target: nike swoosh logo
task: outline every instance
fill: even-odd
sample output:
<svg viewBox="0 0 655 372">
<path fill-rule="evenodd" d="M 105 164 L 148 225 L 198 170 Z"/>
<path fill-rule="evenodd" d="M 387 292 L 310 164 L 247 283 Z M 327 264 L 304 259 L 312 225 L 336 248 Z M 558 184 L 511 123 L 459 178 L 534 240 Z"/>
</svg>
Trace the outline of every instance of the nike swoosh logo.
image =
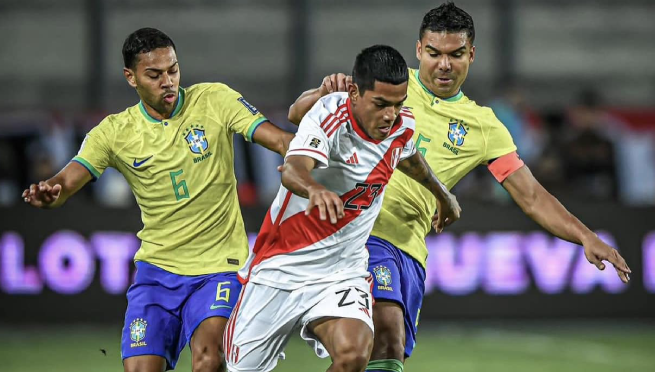
<svg viewBox="0 0 655 372">
<path fill-rule="evenodd" d="M 139 162 L 138 162 L 136 158 L 134 159 L 133 166 L 134 167 L 136 168 L 140 166 L 146 162 L 154 156 L 152 154 L 151 156 Z"/>
<path fill-rule="evenodd" d="M 212 310 L 223 308 L 227 308 L 229 309 L 233 308 L 231 306 L 223 305 L 211 305 L 210 308 Z"/>
</svg>

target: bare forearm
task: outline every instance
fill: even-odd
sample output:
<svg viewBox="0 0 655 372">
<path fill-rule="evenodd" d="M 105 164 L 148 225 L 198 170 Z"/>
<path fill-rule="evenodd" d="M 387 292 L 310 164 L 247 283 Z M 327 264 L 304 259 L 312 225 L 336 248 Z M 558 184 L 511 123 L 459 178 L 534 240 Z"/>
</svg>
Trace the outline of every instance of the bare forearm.
<svg viewBox="0 0 655 372">
<path fill-rule="evenodd" d="M 312 178 L 310 173 L 304 169 L 300 169 L 296 166 L 292 164 L 285 164 L 281 178 L 281 182 L 283 186 L 293 193 L 304 198 L 309 198 L 309 189 L 313 187 L 323 187 Z"/>
<path fill-rule="evenodd" d="M 84 167 L 77 163 L 71 162 L 58 173 L 44 182 L 53 188 L 56 185 L 60 185 L 61 189 L 59 196 L 55 201 L 47 205 L 42 207 L 51 209 L 62 206 L 67 200 L 69 198 L 79 191 L 85 184 L 92 180 L 92 178 L 88 171 Z"/>
<path fill-rule="evenodd" d="M 573 215 L 552 195 L 542 188 L 536 195 L 534 200 L 529 204 L 525 206 L 519 205 L 527 215 L 545 229 L 557 237 L 576 244 L 584 244 L 588 239 L 595 238 L 595 234 Z"/>
<path fill-rule="evenodd" d="M 289 108 L 288 119 L 291 123 L 298 125 L 301 121 L 304 116 L 312 107 L 318 100 L 322 95 L 320 88 L 316 88 L 303 92 L 298 98 Z"/>
<path fill-rule="evenodd" d="M 445 186 L 441 183 L 425 161 L 424 158 L 417 153 L 409 158 L 399 163 L 399 169 L 405 174 L 422 185 L 432 193 L 438 200 L 446 200 L 448 197 L 448 192 Z"/>
</svg>

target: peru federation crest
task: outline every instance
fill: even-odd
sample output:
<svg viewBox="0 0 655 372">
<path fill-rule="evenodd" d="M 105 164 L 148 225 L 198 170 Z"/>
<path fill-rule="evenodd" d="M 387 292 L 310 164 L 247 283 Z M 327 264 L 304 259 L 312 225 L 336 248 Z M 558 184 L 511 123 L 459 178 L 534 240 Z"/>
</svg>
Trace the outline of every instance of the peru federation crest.
<svg viewBox="0 0 655 372">
<path fill-rule="evenodd" d="M 205 134 L 204 126 L 195 125 L 185 131 L 184 137 L 192 153 L 201 155 L 205 153 L 209 148 L 209 144 Z"/>
</svg>

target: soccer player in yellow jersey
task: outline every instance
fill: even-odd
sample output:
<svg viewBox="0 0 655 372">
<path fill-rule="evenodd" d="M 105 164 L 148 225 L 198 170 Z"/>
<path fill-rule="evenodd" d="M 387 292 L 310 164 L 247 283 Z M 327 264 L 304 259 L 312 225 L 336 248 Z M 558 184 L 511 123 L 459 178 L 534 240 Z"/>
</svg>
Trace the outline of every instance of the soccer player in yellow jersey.
<svg viewBox="0 0 655 372">
<path fill-rule="evenodd" d="M 481 164 L 485 165 L 527 215 L 557 237 L 583 246 L 587 259 L 601 270 L 605 268 L 604 260 L 611 262 L 622 280 L 627 283 L 630 270 L 617 251 L 603 242 L 542 187 L 517 155 L 516 148 L 508 131 L 489 108 L 480 106 L 464 95 L 460 88 L 466 79 L 469 68 L 475 57 L 475 32 L 472 17 L 449 1 L 428 12 L 423 18 L 416 47 L 419 70 L 410 69 L 408 97 L 404 104 L 410 107 L 416 119 L 415 144 L 437 176 L 450 189 L 472 169 Z M 370 255 L 369 270 L 377 280 L 372 290 L 376 302 L 373 309 L 375 333 L 373 352 L 367 371 L 402 371 L 404 360 L 410 356 L 415 344 L 416 326 L 424 292 L 425 266 L 427 251 L 424 239 L 430 229 L 430 216 L 434 213 L 435 203 L 428 193 L 412 183 L 408 177 L 397 171 L 387 185 L 382 208 L 367 244 Z M 296 124 L 318 98 L 333 91 L 343 91 L 350 82 L 342 73 L 325 77 L 319 88 L 303 93 L 289 110 L 289 120 Z"/>
<path fill-rule="evenodd" d="M 57 208 L 87 183 L 100 177 L 107 167 L 114 167 L 123 174 L 132 189 L 142 213 L 143 229 L 137 234 L 142 243 L 135 257 L 137 272 L 135 282 L 127 292 L 128 304 L 122 336 L 122 356 L 125 371 L 161 371 L 174 368 L 181 351 L 188 342 L 191 346 L 193 371 L 224 371 L 222 340 L 223 329 L 242 288 L 235 275 L 248 256 L 248 243 L 238 202 L 233 164 L 233 133 L 239 133 L 249 140 L 284 155 L 292 136 L 273 125 L 238 93 L 224 84 L 204 83 L 184 88 L 180 87 L 180 69 L 173 40 L 159 30 L 144 27 L 129 35 L 123 44 L 124 74 L 129 85 L 136 89 L 140 102 L 120 113 L 108 116 L 88 133 L 77 156 L 53 178 L 30 186 L 22 195 L 25 202 L 40 208 Z"/>
</svg>

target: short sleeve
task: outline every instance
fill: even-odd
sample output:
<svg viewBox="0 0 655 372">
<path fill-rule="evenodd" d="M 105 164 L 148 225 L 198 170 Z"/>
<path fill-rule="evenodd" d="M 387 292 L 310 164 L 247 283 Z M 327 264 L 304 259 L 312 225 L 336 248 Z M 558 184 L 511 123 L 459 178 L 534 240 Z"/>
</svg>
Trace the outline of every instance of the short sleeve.
<svg viewBox="0 0 655 372">
<path fill-rule="evenodd" d="M 223 107 L 220 108 L 223 112 L 224 119 L 230 132 L 241 134 L 247 141 L 252 142 L 252 138 L 253 134 L 259 125 L 268 120 L 268 119 L 261 114 L 256 107 L 252 105 L 239 93 L 228 87 L 223 102 Z"/>
<path fill-rule="evenodd" d="M 80 147 L 78 154 L 71 160 L 84 166 L 89 171 L 92 176 L 94 181 L 100 177 L 107 167 L 111 166 L 111 158 L 112 154 L 111 147 L 112 141 L 109 128 L 110 124 L 109 119 L 105 119 L 98 125 L 91 130 L 85 137 Z"/>
<path fill-rule="evenodd" d="M 489 127 L 488 131 L 486 145 L 486 149 L 483 161 L 485 164 L 492 160 L 516 151 L 517 149 L 508 130 L 497 118 L 489 108 L 489 114 L 487 117 L 487 123 L 484 124 Z"/>
<path fill-rule="evenodd" d="M 327 120 L 331 117 L 330 113 L 320 99 L 302 119 L 297 132 L 290 144 L 286 157 L 296 155 L 302 155 L 310 157 L 316 160 L 318 164 L 317 168 L 327 168 L 329 155 L 332 143 L 326 132 L 322 128 L 320 124 L 323 120 Z"/>
</svg>

